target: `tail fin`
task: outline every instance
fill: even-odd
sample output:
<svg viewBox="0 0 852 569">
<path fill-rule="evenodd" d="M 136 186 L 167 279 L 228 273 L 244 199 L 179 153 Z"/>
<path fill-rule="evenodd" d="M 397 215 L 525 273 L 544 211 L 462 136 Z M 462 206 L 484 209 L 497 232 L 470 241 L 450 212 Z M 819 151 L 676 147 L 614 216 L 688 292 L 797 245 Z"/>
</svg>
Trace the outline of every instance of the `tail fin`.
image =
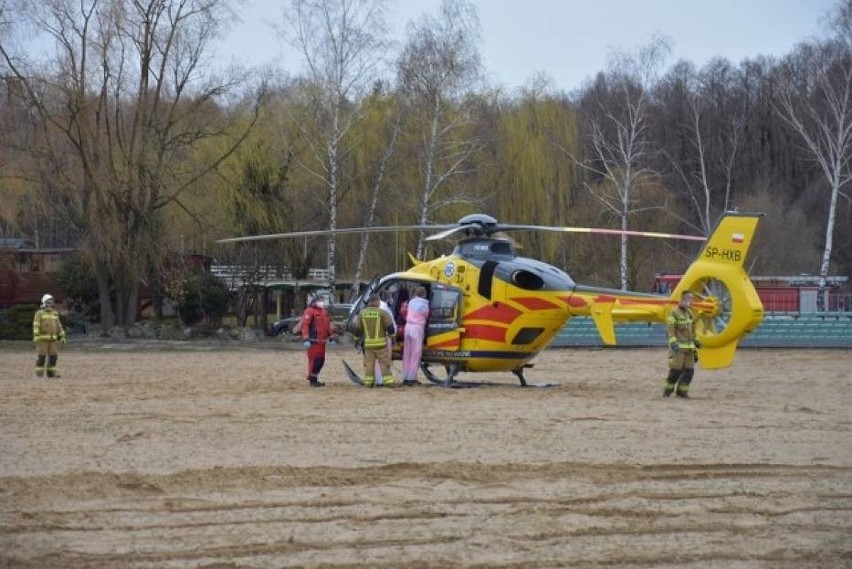
<svg viewBox="0 0 852 569">
<path fill-rule="evenodd" d="M 681 291 L 692 290 L 697 297 L 692 307 L 697 316 L 696 334 L 702 345 L 699 355 L 703 367 L 708 369 L 726 367 L 732 363 L 737 344 L 742 337 L 756 328 L 762 321 L 764 312 L 762 303 L 744 268 L 744 264 L 759 221 L 764 214 L 729 212 L 722 217 L 697 258 L 688 269 L 671 296 L 672 300 L 680 298 Z"/>
</svg>

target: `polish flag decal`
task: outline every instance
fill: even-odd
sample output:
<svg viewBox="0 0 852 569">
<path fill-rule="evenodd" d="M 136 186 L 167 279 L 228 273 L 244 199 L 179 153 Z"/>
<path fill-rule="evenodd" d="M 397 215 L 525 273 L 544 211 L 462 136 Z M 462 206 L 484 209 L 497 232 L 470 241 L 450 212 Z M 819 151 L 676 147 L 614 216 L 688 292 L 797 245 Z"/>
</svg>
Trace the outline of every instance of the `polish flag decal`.
<svg viewBox="0 0 852 569">
<path fill-rule="evenodd" d="M 732 242 L 735 243 L 743 243 L 744 239 L 744 235 L 741 233 L 736 233 L 732 234 Z"/>
</svg>

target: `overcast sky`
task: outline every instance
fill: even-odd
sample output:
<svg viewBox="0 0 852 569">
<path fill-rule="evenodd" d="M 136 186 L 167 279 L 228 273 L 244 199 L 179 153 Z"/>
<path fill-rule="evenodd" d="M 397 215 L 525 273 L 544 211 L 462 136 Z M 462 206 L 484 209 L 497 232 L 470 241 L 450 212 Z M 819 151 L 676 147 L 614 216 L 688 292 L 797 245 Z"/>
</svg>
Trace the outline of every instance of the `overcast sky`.
<svg viewBox="0 0 852 569">
<path fill-rule="evenodd" d="M 838 3 L 834 0 L 472 0 L 478 9 L 482 33 L 480 52 L 491 83 L 511 89 L 523 85 L 535 72 L 543 72 L 552 79 L 557 89 L 571 91 L 606 67 L 608 55 L 615 50 L 630 52 L 647 43 L 655 33 L 669 38 L 674 50 L 669 65 L 678 59 L 687 59 L 700 67 L 715 55 L 725 57 L 735 64 L 758 55 L 785 55 L 799 42 L 818 35 L 824 36 L 824 16 Z M 231 55 L 248 66 L 273 63 L 291 73 L 298 72 L 299 64 L 295 54 L 286 52 L 281 40 L 271 30 L 268 22 L 280 20 L 282 2 L 278 0 L 246 0 L 240 11 L 243 22 L 235 27 L 221 48 L 223 55 Z M 426 12 L 435 15 L 441 0 L 396 0 L 389 22 L 393 39 L 404 41 L 406 23 Z"/>
</svg>

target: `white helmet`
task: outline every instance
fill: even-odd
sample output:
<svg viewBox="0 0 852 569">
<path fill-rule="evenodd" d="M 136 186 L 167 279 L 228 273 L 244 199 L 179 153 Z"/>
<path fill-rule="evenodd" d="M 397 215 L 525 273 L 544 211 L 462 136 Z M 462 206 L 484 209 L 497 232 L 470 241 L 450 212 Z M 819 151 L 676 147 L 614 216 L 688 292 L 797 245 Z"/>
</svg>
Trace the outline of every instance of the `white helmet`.
<svg viewBox="0 0 852 569">
<path fill-rule="evenodd" d="M 44 294 L 41 299 L 41 303 L 42 307 L 46 306 L 48 302 L 54 301 L 54 297 L 50 294 Z"/>
</svg>

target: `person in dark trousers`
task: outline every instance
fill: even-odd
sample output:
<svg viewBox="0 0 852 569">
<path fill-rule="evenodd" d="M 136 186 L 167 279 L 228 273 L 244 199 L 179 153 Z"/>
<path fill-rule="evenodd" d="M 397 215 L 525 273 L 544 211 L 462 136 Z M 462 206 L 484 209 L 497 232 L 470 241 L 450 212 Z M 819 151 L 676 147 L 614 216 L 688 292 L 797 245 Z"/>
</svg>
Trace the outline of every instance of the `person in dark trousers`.
<svg viewBox="0 0 852 569">
<path fill-rule="evenodd" d="M 690 309 L 694 293 L 686 289 L 682 294 L 678 304 L 669 314 L 667 318 L 667 325 L 669 374 L 665 380 L 663 395 L 667 398 L 673 393 L 682 398 L 689 398 L 688 391 L 694 375 L 694 364 L 698 360 L 697 351 L 701 346 L 700 342 L 695 338 L 695 328 L 693 315 Z"/>
<path fill-rule="evenodd" d="M 49 378 L 59 378 L 57 367 L 59 343 L 66 344 L 66 335 L 60 320 L 59 314 L 55 309 L 55 298 L 49 294 L 44 294 L 41 300 L 41 308 L 35 313 L 33 323 L 33 340 L 36 345 L 37 354 L 36 367 L 36 376 L 42 378 L 45 374 Z"/>
<path fill-rule="evenodd" d="M 390 355 L 388 347 L 391 343 L 395 334 L 395 328 L 392 316 L 388 311 L 380 308 L 380 296 L 374 293 L 370 295 L 367 306 L 361 310 L 355 323 L 355 335 L 360 337 L 364 352 L 363 361 L 365 375 L 364 386 L 369 387 L 376 385 L 383 385 L 387 387 L 394 387 L 394 379 L 391 374 L 390 367 Z M 382 380 L 376 381 L 376 372 L 377 362 L 380 368 Z"/>
<path fill-rule="evenodd" d="M 301 322 L 301 332 L 303 344 L 307 351 L 308 369 L 307 379 L 311 387 L 323 387 L 325 384 L 319 380 L 319 375 L 325 363 L 326 349 L 327 344 L 335 344 L 336 340 L 330 317 L 323 301 L 320 297 L 314 296 L 310 301 L 308 306 L 304 312 Z"/>
</svg>

